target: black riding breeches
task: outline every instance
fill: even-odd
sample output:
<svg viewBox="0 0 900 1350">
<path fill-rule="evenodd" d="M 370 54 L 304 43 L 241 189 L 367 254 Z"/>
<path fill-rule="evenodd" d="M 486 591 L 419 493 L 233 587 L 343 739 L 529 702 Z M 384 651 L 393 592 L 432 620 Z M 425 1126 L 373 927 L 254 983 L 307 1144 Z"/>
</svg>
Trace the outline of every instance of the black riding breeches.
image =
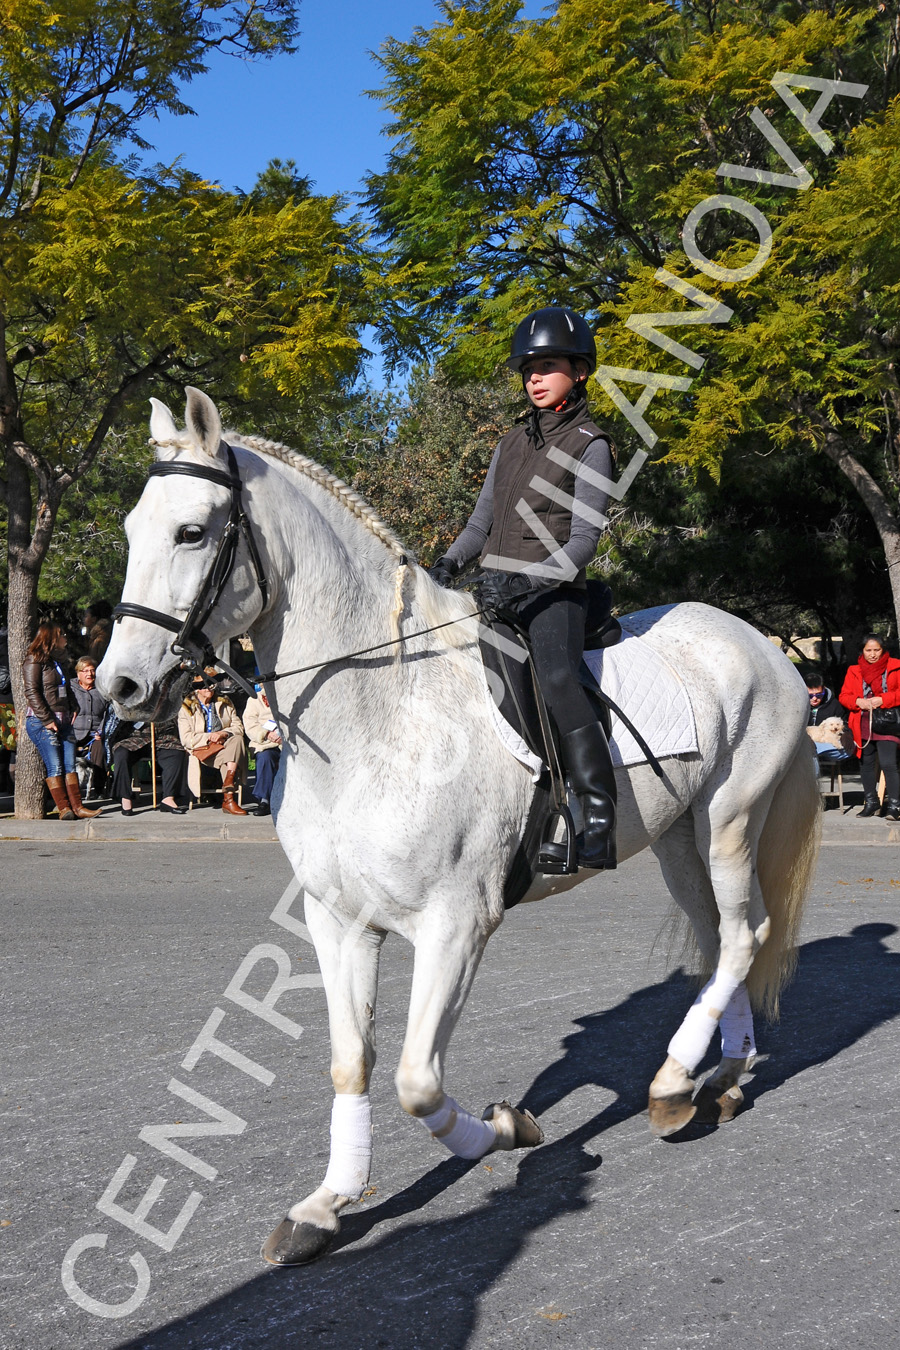
<svg viewBox="0 0 900 1350">
<path fill-rule="evenodd" d="M 898 771 L 898 743 L 893 740 L 868 741 L 862 751 L 860 773 L 865 794 L 869 796 L 876 796 L 878 776 L 876 762 L 885 776 L 885 796 L 893 800 L 900 798 L 900 771 Z"/>
<path fill-rule="evenodd" d="M 520 620 L 527 629 L 539 684 L 551 715 L 561 737 L 596 720 L 596 713 L 580 681 L 579 672 L 584 646 L 587 601 L 586 592 L 567 588 L 550 590 L 538 596 L 520 611 Z"/>
</svg>

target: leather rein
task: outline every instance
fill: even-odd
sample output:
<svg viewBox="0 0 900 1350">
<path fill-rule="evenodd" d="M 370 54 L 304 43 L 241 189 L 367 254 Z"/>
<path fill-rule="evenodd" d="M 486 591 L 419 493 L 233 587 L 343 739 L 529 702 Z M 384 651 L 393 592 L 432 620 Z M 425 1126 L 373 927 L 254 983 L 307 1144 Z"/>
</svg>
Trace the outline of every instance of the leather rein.
<svg viewBox="0 0 900 1350">
<path fill-rule="evenodd" d="M 255 688 L 226 662 L 217 656 L 203 627 L 219 600 L 234 568 L 239 537 L 244 536 L 264 607 L 268 602 L 268 585 L 250 522 L 242 506 L 242 485 L 233 448 L 222 442 L 229 464 L 229 473 L 210 467 L 159 460 L 148 469 L 151 477 L 177 474 L 206 480 L 230 488 L 231 498 L 229 517 L 210 566 L 196 598 L 185 618 L 181 619 L 133 602 L 120 602 L 113 611 L 114 622 L 131 616 L 176 633 L 170 649 L 173 654 L 182 657 L 185 669 L 199 669 L 201 664 L 214 665 L 226 672 L 250 697 L 255 697 Z M 268 683 L 293 675 L 320 669 L 362 655 L 406 642 L 475 616 L 466 615 L 410 634 L 294 670 L 261 674 L 258 682 Z M 190 643 L 202 653 L 200 662 L 187 650 Z"/>
<path fill-rule="evenodd" d="M 206 480 L 228 488 L 231 494 L 229 515 L 214 556 L 197 596 L 184 620 L 132 602 L 120 602 L 113 611 L 114 622 L 130 616 L 156 625 L 177 634 L 170 647 L 172 654 L 183 657 L 182 664 L 187 669 L 199 669 L 200 662 L 188 652 L 189 643 L 200 650 L 202 663 L 216 666 L 224 671 L 252 698 L 256 689 L 225 661 L 217 656 L 203 628 L 219 600 L 234 569 L 240 535 L 244 537 L 264 608 L 268 602 L 269 588 L 250 522 L 243 508 L 241 479 L 232 447 L 223 442 L 229 465 L 229 473 L 211 467 L 168 461 L 157 461 L 149 468 L 149 477 L 162 477 L 176 474 Z M 488 611 L 479 608 L 474 615 L 467 615 L 338 657 L 281 673 L 271 672 L 260 675 L 260 683 L 268 683 L 293 675 L 320 669 L 372 652 L 394 646 L 474 617 L 484 617 Z M 623 722 L 641 747 L 658 777 L 663 777 L 658 761 L 636 728 L 608 696 L 595 684 L 595 691 Z M 548 762 L 554 767 L 553 739 L 548 727 L 541 722 Z M 558 796 L 565 802 L 562 770 L 557 760 L 555 765 Z M 542 703 L 528 644 L 524 643 L 535 683 L 539 709 Z"/>
<path fill-rule="evenodd" d="M 149 469 L 150 477 L 180 475 L 207 480 L 230 489 L 231 494 L 229 515 L 212 560 L 198 593 L 185 618 L 181 619 L 133 602 L 120 602 L 112 612 L 116 623 L 125 617 L 134 617 L 176 633 L 170 649 L 173 654 L 182 657 L 185 668 L 199 668 L 200 662 L 187 650 L 191 645 L 200 650 L 202 664 L 214 664 L 223 670 L 251 696 L 255 694 L 254 688 L 228 664 L 216 656 L 211 643 L 203 628 L 220 599 L 234 569 L 238 544 L 242 535 L 245 540 L 257 584 L 261 593 L 264 607 L 268 602 L 269 588 L 250 522 L 242 503 L 242 483 L 232 446 L 222 443 L 229 465 L 229 472 L 199 465 L 158 460 Z"/>
</svg>

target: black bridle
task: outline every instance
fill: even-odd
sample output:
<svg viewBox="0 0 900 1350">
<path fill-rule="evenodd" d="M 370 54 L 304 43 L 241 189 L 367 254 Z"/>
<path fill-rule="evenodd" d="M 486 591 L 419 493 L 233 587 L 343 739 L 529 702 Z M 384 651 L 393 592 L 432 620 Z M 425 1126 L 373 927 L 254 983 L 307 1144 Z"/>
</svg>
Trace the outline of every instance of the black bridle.
<svg viewBox="0 0 900 1350">
<path fill-rule="evenodd" d="M 125 617 L 133 617 L 159 626 L 177 635 L 169 648 L 173 654 L 182 657 L 185 668 L 197 667 L 200 663 L 188 650 L 191 645 L 200 650 L 202 664 L 216 664 L 253 697 L 254 689 L 225 662 L 216 657 L 211 643 L 203 628 L 217 604 L 234 569 L 239 538 L 243 535 L 264 606 L 268 603 L 268 584 L 251 526 L 242 504 L 242 483 L 232 447 L 223 443 L 229 466 L 228 472 L 211 467 L 171 461 L 156 461 L 149 469 L 149 476 L 182 475 L 207 480 L 228 488 L 231 495 L 229 515 L 214 556 L 198 593 L 185 618 L 181 619 L 133 602 L 122 602 L 113 609 L 113 620 L 118 621 Z"/>
</svg>

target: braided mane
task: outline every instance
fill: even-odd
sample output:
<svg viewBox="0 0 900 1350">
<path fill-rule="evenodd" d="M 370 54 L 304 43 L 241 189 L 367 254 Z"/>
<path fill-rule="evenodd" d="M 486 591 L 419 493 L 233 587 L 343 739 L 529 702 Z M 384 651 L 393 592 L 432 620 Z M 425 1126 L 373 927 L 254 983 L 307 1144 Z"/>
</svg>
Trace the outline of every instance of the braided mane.
<svg viewBox="0 0 900 1350">
<path fill-rule="evenodd" d="M 272 457 L 293 468 L 326 490 L 344 506 L 404 564 L 407 557 L 407 550 L 399 539 L 365 500 L 344 481 L 307 456 L 283 444 L 257 436 L 228 433 L 225 438 L 230 443 Z"/>
</svg>

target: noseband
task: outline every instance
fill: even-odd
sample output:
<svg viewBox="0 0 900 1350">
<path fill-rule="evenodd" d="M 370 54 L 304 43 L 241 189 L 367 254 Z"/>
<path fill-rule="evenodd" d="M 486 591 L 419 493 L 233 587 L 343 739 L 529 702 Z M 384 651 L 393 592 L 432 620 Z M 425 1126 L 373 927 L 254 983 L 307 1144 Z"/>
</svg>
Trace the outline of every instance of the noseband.
<svg viewBox="0 0 900 1350">
<path fill-rule="evenodd" d="M 113 619 L 117 622 L 126 617 L 133 617 L 159 626 L 176 634 L 170 648 L 173 654 L 182 657 L 186 669 L 200 664 L 188 651 L 189 644 L 200 650 L 202 662 L 219 666 L 252 696 L 254 692 L 251 686 L 226 663 L 216 657 L 209 639 L 203 630 L 234 569 L 239 538 L 244 537 L 264 608 L 268 601 L 268 585 L 250 522 L 244 510 L 241 497 L 242 485 L 233 448 L 223 443 L 229 466 L 229 472 L 193 464 L 170 461 L 156 462 L 149 469 L 149 476 L 183 475 L 207 480 L 228 488 L 231 494 L 229 515 L 212 561 L 198 593 L 185 618 L 181 619 L 131 602 L 122 602 L 113 609 Z"/>
</svg>

